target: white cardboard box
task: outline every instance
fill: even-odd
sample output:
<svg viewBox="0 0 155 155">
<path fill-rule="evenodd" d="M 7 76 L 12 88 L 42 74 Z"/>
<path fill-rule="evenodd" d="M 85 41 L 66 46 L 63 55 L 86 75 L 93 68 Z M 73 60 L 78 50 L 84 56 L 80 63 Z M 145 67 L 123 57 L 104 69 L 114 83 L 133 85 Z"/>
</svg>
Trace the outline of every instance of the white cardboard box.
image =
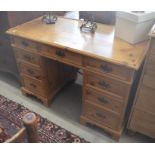
<svg viewBox="0 0 155 155">
<path fill-rule="evenodd" d="M 116 17 L 115 35 L 120 38 L 132 44 L 134 44 L 145 40 L 148 39 L 148 34 L 150 30 L 154 24 L 155 20 L 155 12 L 139 12 L 141 13 L 135 12 L 117 12 Z"/>
</svg>

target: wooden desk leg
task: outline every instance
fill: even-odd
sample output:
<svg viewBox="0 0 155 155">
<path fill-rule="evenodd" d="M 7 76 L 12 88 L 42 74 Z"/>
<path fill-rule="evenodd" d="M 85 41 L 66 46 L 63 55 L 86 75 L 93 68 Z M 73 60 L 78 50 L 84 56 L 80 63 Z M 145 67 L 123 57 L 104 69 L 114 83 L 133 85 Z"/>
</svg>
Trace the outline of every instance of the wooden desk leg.
<svg viewBox="0 0 155 155">
<path fill-rule="evenodd" d="M 52 100 L 51 98 L 49 101 L 49 99 L 44 98 L 40 97 L 41 98 L 37 98 L 41 100 L 44 106 L 49 107 L 50 105 L 50 100 L 51 100 Z"/>
<path fill-rule="evenodd" d="M 28 142 L 33 143 L 37 143 L 38 142 L 37 133 L 37 118 L 35 114 L 33 113 L 27 113 L 23 118 L 23 122 L 25 127 L 26 127 L 27 136 L 28 140 Z"/>
</svg>

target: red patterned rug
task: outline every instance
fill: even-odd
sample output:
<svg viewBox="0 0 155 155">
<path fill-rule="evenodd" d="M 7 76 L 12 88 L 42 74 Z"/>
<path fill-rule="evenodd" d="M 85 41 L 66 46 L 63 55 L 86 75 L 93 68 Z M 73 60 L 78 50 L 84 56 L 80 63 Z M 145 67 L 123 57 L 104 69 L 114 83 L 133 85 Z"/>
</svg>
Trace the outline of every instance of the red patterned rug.
<svg viewBox="0 0 155 155">
<path fill-rule="evenodd" d="M 2 143 L 16 133 L 22 126 L 22 118 L 26 113 L 31 112 L 31 111 L 23 106 L 4 97 L 0 95 L 0 142 Z M 38 124 L 37 122 L 37 130 L 38 134 L 39 142 L 44 143 L 87 143 L 87 141 L 77 136 L 55 124 L 42 117 L 38 114 L 34 113 L 37 115 Z"/>
</svg>

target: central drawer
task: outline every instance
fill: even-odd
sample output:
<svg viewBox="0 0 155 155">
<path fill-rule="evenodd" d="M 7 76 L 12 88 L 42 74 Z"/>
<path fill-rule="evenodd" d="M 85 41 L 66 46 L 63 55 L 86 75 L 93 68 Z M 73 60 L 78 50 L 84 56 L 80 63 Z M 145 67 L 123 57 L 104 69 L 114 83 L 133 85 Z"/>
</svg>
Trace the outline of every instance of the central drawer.
<svg viewBox="0 0 155 155">
<path fill-rule="evenodd" d="M 85 76 L 85 81 L 86 85 L 94 87 L 101 90 L 102 91 L 108 92 L 114 94 L 112 95 L 117 95 L 118 97 L 122 99 L 128 95 L 129 86 L 127 84 L 112 78 L 104 76 L 100 76 L 96 74 L 96 75 L 92 73 L 87 72 Z"/>
<path fill-rule="evenodd" d="M 99 105 L 106 109 L 116 113 L 117 114 L 119 114 L 119 116 L 123 108 L 123 104 L 121 100 L 113 96 L 108 95 L 105 93 L 103 93 L 99 91 L 97 91 L 88 87 L 88 89 L 87 87 L 84 91 L 85 100 L 87 103 L 87 101 L 97 105 Z"/>
<path fill-rule="evenodd" d="M 64 62 L 68 64 L 72 64 L 77 66 L 78 67 L 82 66 L 82 56 L 76 53 L 74 53 L 64 49 L 55 48 L 48 45 L 42 45 L 41 48 L 40 53 L 45 56 L 51 57 L 61 62 Z"/>
<path fill-rule="evenodd" d="M 113 113 L 107 111 L 103 109 L 98 107 L 99 106 L 94 106 L 93 104 L 87 103 L 89 104 L 84 104 L 84 108 L 83 115 L 88 118 L 102 125 L 107 126 L 113 129 L 118 129 L 119 125 L 119 120 L 120 120 L 118 115 L 116 115 Z"/>
<path fill-rule="evenodd" d="M 29 90 L 29 91 L 37 94 L 43 96 L 47 96 L 49 91 L 48 92 L 47 82 L 42 80 L 37 80 L 25 75 L 21 75 L 21 76 L 23 83 L 24 87 Z"/>
</svg>

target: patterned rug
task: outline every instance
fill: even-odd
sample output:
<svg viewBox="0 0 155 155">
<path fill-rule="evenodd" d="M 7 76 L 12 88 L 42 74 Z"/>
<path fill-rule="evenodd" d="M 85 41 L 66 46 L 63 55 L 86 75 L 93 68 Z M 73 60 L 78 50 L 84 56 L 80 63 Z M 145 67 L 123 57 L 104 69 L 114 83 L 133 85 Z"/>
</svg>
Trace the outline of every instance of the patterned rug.
<svg viewBox="0 0 155 155">
<path fill-rule="evenodd" d="M 23 106 L 8 99 L 3 96 L 0 95 L 0 142 L 2 143 L 16 133 L 22 126 L 22 118 L 26 113 L 31 112 L 31 111 Z M 34 113 L 37 115 L 37 129 L 39 142 L 44 143 L 86 143 L 87 141 L 77 136 L 55 124 L 42 117 L 38 114 Z"/>
</svg>

